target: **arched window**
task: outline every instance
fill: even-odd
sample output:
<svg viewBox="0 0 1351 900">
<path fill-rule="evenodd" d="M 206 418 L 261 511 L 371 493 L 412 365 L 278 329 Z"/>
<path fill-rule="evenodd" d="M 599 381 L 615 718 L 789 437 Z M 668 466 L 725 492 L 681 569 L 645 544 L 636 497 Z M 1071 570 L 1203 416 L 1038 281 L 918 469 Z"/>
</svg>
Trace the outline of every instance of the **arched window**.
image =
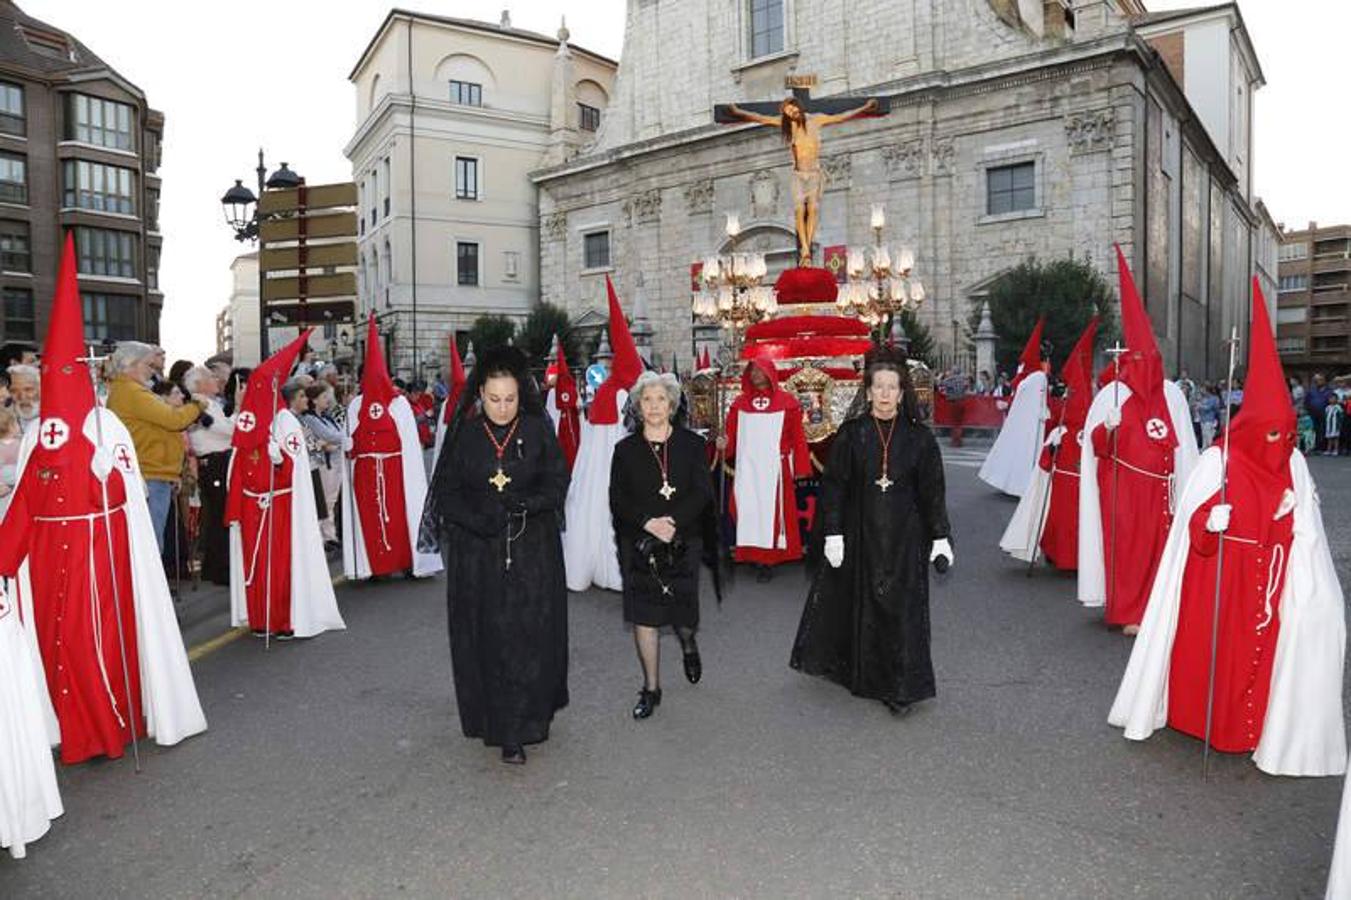
<svg viewBox="0 0 1351 900">
<path fill-rule="evenodd" d="M 383 92 L 380 75 L 376 73 L 371 80 L 368 102 L 368 112 L 374 109 L 382 96 Z"/>
<path fill-rule="evenodd" d="M 443 95 L 452 103 L 463 106 L 494 106 L 496 81 L 494 73 L 480 58 L 462 53 L 447 56 L 435 68 L 435 78 L 447 93 Z"/>
</svg>

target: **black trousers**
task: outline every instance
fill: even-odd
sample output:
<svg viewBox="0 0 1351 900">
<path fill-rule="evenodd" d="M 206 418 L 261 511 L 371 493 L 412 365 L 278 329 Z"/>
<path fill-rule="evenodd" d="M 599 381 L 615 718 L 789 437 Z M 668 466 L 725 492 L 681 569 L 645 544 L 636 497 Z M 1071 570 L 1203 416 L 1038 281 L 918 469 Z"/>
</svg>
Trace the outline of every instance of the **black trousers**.
<svg viewBox="0 0 1351 900">
<path fill-rule="evenodd" d="M 225 585 L 230 584 L 228 530 L 224 523 L 225 508 L 228 488 L 227 477 L 231 451 L 227 450 L 199 457 L 199 481 L 198 488 L 202 506 L 200 528 L 200 543 L 203 551 L 202 568 L 202 579 L 216 584 Z"/>
</svg>

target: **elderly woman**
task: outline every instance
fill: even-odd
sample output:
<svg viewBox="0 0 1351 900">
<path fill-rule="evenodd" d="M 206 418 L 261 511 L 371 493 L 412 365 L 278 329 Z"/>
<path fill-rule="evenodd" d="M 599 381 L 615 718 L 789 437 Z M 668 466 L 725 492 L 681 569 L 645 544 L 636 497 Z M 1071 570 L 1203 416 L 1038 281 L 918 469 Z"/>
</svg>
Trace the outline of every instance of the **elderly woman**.
<svg viewBox="0 0 1351 900">
<path fill-rule="evenodd" d="M 568 468 L 522 352 L 505 346 L 485 352 L 478 360 L 437 464 L 428 495 L 426 521 L 434 526 L 446 561 L 448 619 L 452 665 L 459 716 L 464 735 L 500 749 L 503 763 L 524 764 L 526 745 L 546 741 L 554 713 L 568 704 L 567 596 L 559 525 L 569 482 Z"/>
<path fill-rule="evenodd" d="M 107 406 L 124 423 L 131 435 L 147 490 L 153 528 L 161 551 L 164 547 L 164 533 L 174 489 L 179 485 L 185 452 L 182 433 L 204 416 L 204 405 L 195 398 L 177 409 L 150 390 L 157 358 L 162 366 L 163 351 L 142 343 L 129 341 L 119 344 L 112 358 L 113 376 L 109 384 Z"/>
<path fill-rule="evenodd" d="M 333 389 L 325 382 L 319 381 L 304 389 L 311 408 L 299 417 L 306 437 L 310 454 L 310 463 L 316 498 L 322 497 L 323 508 L 328 514 L 321 516 L 320 526 L 326 549 L 331 552 L 339 547 L 335 522 L 338 494 L 342 483 L 341 454 L 345 435 L 332 416 L 335 400 Z"/>
<path fill-rule="evenodd" d="M 198 462 L 198 489 L 202 507 L 201 542 L 203 552 L 201 573 L 203 578 L 215 584 L 229 585 L 229 562 L 228 531 L 224 523 L 224 516 L 231 445 L 234 427 L 233 418 L 226 414 L 220 399 L 222 380 L 217 372 L 204 366 L 193 366 L 182 376 L 182 384 L 188 393 L 203 402 L 211 424 L 192 428 L 188 435 L 191 449 Z"/>
<path fill-rule="evenodd" d="M 623 580 L 623 607 L 625 620 L 632 625 L 644 682 L 632 714 L 638 720 L 649 718 L 662 699 L 659 674 L 660 628 L 673 627 L 681 643 L 686 677 L 692 684 L 699 681 L 703 670 L 694 636 L 699 622 L 699 568 L 701 563 L 704 516 L 713 499 L 703 438 L 675 423 L 680 397 L 679 383 L 674 375 L 646 372 L 637 378 L 629 399 L 640 413 L 641 427 L 616 445 L 611 469 L 610 503 Z"/>
</svg>

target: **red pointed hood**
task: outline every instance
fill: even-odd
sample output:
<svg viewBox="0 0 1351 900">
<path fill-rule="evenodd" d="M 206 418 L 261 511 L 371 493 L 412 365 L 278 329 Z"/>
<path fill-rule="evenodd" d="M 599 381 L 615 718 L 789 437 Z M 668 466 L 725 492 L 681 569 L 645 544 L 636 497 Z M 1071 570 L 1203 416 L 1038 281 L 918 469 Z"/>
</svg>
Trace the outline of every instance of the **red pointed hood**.
<svg viewBox="0 0 1351 900">
<path fill-rule="evenodd" d="M 708 348 L 704 347 L 697 365 L 700 371 L 705 371 L 711 368 L 711 360 Z"/>
<path fill-rule="evenodd" d="M 78 287 L 75 248 L 72 234 L 67 231 L 40 368 L 40 415 L 42 420 L 53 418 L 61 419 L 74 435 L 79 432 L 96 401 L 88 364 L 77 361 L 86 355 L 82 306 Z"/>
<path fill-rule="evenodd" d="M 368 315 L 367 337 L 361 384 L 362 404 L 358 415 L 364 420 L 367 416 L 367 411 L 371 403 L 378 403 L 382 409 L 387 409 L 391 400 L 397 395 L 387 367 L 377 327 L 374 312 Z"/>
<path fill-rule="evenodd" d="M 766 354 L 759 354 L 748 361 L 741 375 L 742 392 L 749 394 L 772 395 L 777 390 L 779 385 L 777 368 L 772 358 Z M 768 386 L 762 389 L 757 389 L 753 384 L 751 379 L 753 370 L 759 370 L 768 380 Z"/>
<path fill-rule="evenodd" d="M 1018 385 L 1028 376 L 1033 373 L 1041 370 L 1041 345 L 1045 319 L 1043 315 L 1038 320 L 1025 345 L 1020 357 L 1018 367 L 1011 387 L 1016 391 Z"/>
<path fill-rule="evenodd" d="M 576 381 L 568 365 L 561 342 L 555 337 L 555 351 L 556 379 L 554 387 L 555 391 L 555 403 L 560 410 L 572 409 L 576 407 L 578 398 Z"/>
<path fill-rule="evenodd" d="M 1133 395 L 1144 399 L 1151 415 L 1167 420 L 1168 412 L 1163 392 L 1164 373 L 1162 360 L 1150 322 L 1130 269 L 1118 244 L 1116 248 L 1120 283 L 1122 322 L 1128 353 L 1121 359 L 1121 379 L 1131 390 Z"/>
<path fill-rule="evenodd" d="M 453 331 L 449 337 L 449 356 L 451 364 L 451 377 L 448 394 L 443 407 L 443 419 L 448 425 L 452 420 L 467 381 L 467 377 Z"/>
<path fill-rule="evenodd" d="M 265 445 L 268 439 L 276 412 L 284 406 L 280 392 L 281 385 L 285 384 L 313 329 L 306 329 L 293 341 L 274 354 L 254 369 L 249 378 L 243 400 L 236 417 L 232 445 L 237 449 L 250 449 Z"/>
<path fill-rule="evenodd" d="M 1229 445 L 1231 454 L 1245 459 L 1274 474 L 1284 475 L 1296 440 L 1296 418 L 1289 399 L 1288 384 L 1281 365 L 1264 298 L 1256 278 L 1253 278 L 1252 317 L 1246 376 L 1243 386 L 1243 403 L 1229 428 Z"/>
<path fill-rule="evenodd" d="M 613 353 L 608 377 L 598 388 L 589 413 L 591 424 L 602 425 L 616 424 L 621 420 L 617 401 L 619 391 L 630 389 L 644 368 L 611 280 L 607 274 L 606 281 L 609 309 L 609 338 Z"/>
<path fill-rule="evenodd" d="M 1093 396 L 1093 379 L 1092 374 L 1094 346 L 1099 320 L 1095 315 L 1090 321 L 1074 346 L 1061 371 L 1061 376 L 1068 389 L 1063 424 L 1073 432 L 1084 425 Z"/>
</svg>

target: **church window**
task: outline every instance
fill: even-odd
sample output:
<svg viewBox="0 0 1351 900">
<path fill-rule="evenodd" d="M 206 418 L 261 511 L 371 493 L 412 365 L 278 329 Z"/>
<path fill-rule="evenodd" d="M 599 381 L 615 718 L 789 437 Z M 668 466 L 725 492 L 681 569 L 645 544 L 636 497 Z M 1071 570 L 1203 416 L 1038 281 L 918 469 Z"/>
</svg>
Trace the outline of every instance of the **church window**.
<svg viewBox="0 0 1351 900">
<path fill-rule="evenodd" d="M 462 242 L 457 242 L 457 284 L 461 286 L 476 286 L 480 285 L 479 268 L 479 244 L 475 242 Z"/>
<path fill-rule="evenodd" d="M 785 44 L 784 9 L 784 0 L 750 0 L 750 36 L 751 58 L 754 59 L 782 52 Z"/>
<path fill-rule="evenodd" d="M 601 111 L 597 108 L 583 103 L 579 103 L 580 123 L 580 128 L 585 131 L 594 132 L 599 129 L 601 117 Z"/>
<path fill-rule="evenodd" d="M 583 238 L 584 248 L 584 269 L 588 270 L 607 269 L 611 267 L 610 231 L 606 230 L 585 234 Z"/>
<path fill-rule="evenodd" d="M 482 107 L 482 88 L 481 84 L 466 81 L 452 80 L 449 82 L 450 88 L 450 102 L 459 105 Z"/>
<path fill-rule="evenodd" d="M 1035 162 L 1025 162 L 1010 165 L 987 168 L 987 215 L 997 215 L 1035 209 L 1036 204 L 1035 191 Z"/>
<path fill-rule="evenodd" d="M 463 199 L 476 200 L 480 198 L 479 183 L 479 164 L 477 158 L 465 157 L 456 157 L 455 166 L 456 199 Z"/>
</svg>

